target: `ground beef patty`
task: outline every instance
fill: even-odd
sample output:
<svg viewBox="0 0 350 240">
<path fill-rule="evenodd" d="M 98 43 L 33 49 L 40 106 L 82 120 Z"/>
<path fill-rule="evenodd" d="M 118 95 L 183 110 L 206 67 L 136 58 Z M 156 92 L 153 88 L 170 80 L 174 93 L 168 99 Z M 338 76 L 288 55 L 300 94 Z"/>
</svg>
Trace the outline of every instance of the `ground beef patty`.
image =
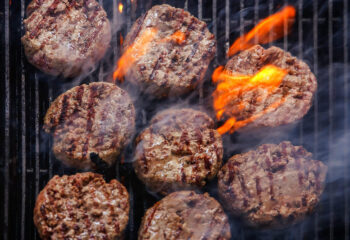
<svg viewBox="0 0 350 240">
<path fill-rule="evenodd" d="M 147 239 L 164 239 L 168 240 L 185 239 L 200 240 L 204 239 L 209 240 L 213 239 L 227 240 L 231 238 L 230 229 L 228 219 L 221 206 L 214 198 L 210 197 L 207 193 L 203 194 L 198 194 L 192 191 L 182 191 L 178 192 L 175 192 L 165 197 L 148 210 L 143 218 L 139 232 L 138 240 Z"/>
<path fill-rule="evenodd" d="M 294 146 L 289 142 L 282 142 L 278 145 L 272 144 L 265 144 L 260 146 L 255 150 L 233 156 L 223 167 L 218 174 L 218 178 L 219 194 L 225 207 L 235 215 L 242 215 L 245 220 L 251 225 L 255 226 L 274 227 L 280 227 L 288 223 L 294 223 L 301 219 L 307 214 L 312 212 L 318 202 L 323 189 L 326 176 L 327 168 L 322 162 L 316 160 L 312 160 L 312 154 L 308 152 L 301 146 Z"/>
<path fill-rule="evenodd" d="M 139 39 L 145 30 L 152 28 L 157 29 L 157 34 L 148 47 L 147 52 L 138 59 L 131 67 L 126 75 L 126 79 L 139 86 L 141 90 L 156 97 L 175 96 L 186 93 L 193 89 L 203 79 L 208 66 L 214 56 L 216 49 L 216 43 L 215 36 L 210 33 L 205 22 L 199 20 L 186 11 L 165 4 L 155 6 L 137 20 L 128 34 L 124 43 L 124 50 Z M 177 37 L 169 40 L 174 33 Z"/>
<path fill-rule="evenodd" d="M 111 165 L 116 159 L 122 149 L 127 143 L 134 131 L 135 119 L 135 114 L 134 107 L 131 100 L 126 92 L 115 85 L 110 83 L 100 82 L 95 82 L 88 85 L 77 86 L 62 94 L 52 103 L 46 114 L 44 121 L 44 127 L 45 131 L 52 134 L 54 139 L 53 150 L 55 156 L 69 166 L 84 169 L 95 169 L 102 165 Z"/>
<path fill-rule="evenodd" d="M 257 45 L 236 55 L 227 63 L 225 69 L 235 74 L 254 75 L 266 65 L 271 64 L 288 71 L 287 74 L 283 79 L 279 87 L 272 94 L 266 94 L 266 89 L 260 88 L 256 88 L 252 90 L 243 92 L 239 97 L 232 99 L 229 110 L 226 117 L 232 117 L 232 112 L 237 120 L 242 120 L 247 119 L 252 116 L 261 113 L 270 106 L 279 101 L 284 101 L 275 108 L 271 108 L 262 116 L 247 125 L 242 130 L 264 127 L 273 127 L 294 122 L 302 118 L 308 111 L 312 103 L 313 95 L 317 88 L 317 82 L 315 76 L 310 70 L 307 64 L 279 48 L 275 46 L 265 49 L 259 45 Z"/>
<path fill-rule="evenodd" d="M 213 120 L 205 113 L 191 109 L 168 109 L 158 114 L 151 120 L 151 124 L 137 137 L 134 167 L 138 176 L 151 190 L 165 194 L 177 190 L 204 186 L 207 180 L 211 179 L 217 174 L 222 162 L 223 149 L 221 136 L 214 128 Z"/>
<path fill-rule="evenodd" d="M 70 176 L 65 175 L 61 177 L 55 175 L 40 193 L 37 198 L 34 211 L 34 222 L 42 239 L 121 239 L 124 230 L 128 222 L 129 206 L 129 197 L 126 188 L 116 180 L 112 180 L 107 184 L 102 176 L 98 174 L 88 172 L 86 173 L 80 173 Z"/>
<path fill-rule="evenodd" d="M 90 68 L 99 60 L 102 58 L 109 45 L 111 38 L 110 24 L 107 18 L 106 12 L 102 8 L 95 0 L 33 0 L 29 5 L 27 9 L 27 17 L 24 21 L 26 32 L 22 39 L 26 56 L 29 62 L 44 72 L 53 75 L 62 75 L 66 77 L 73 77 Z"/>
</svg>

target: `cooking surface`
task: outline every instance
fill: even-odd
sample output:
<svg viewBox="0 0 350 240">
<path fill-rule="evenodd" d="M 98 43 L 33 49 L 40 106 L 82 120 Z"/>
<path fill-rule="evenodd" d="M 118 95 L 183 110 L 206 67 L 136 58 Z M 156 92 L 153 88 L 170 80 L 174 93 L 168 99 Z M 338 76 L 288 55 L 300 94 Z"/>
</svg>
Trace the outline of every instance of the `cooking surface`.
<svg viewBox="0 0 350 240">
<path fill-rule="evenodd" d="M 22 21 L 25 16 L 25 8 L 31 1 L 23 0 L 5 0 L 0 4 L 1 26 L 1 69 L 0 146 L 2 154 L 0 159 L 0 200 L 0 225 L 1 239 L 39 239 L 32 219 L 35 197 L 53 175 L 72 174 L 78 171 L 63 166 L 51 152 L 52 140 L 42 129 L 44 116 L 52 100 L 65 91 L 83 82 L 110 80 L 116 61 L 120 55 L 121 36 L 125 37 L 133 22 L 143 13 L 154 5 L 165 3 L 188 10 L 195 16 L 207 23 L 210 31 L 217 37 L 217 53 L 208 70 L 203 86 L 192 94 L 173 100 L 153 101 L 132 91 L 137 111 L 137 133 L 147 124 L 149 119 L 158 111 L 172 104 L 179 104 L 184 106 L 199 105 L 211 113 L 211 94 L 214 89 L 209 77 L 215 67 L 226 64 L 225 53 L 237 37 L 248 31 L 260 20 L 275 12 L 282 6 L 288 3 L 296 7 L 297 13 L 295 23 L 291 33 L 286 37 L 265 46 L 275 45 L 289 51 L 306 62 L 317 77 L 318 87 L 313 106 L 303 120 L 289 128 L 279 128 L 267 133 L 258 133 L 253 136 L 245 136 L 236 133 L 224 136 L 224 161 L 236 153 L 263 143 L 290 140 L 296 145 L 301 145 L 314 154 L 314 158 L 326 163 L 329 169 L 326 188 L 316 212 L 297 225 L 281 230 L 256 230 L 243 226 L 239 219 L 230 218 L 233 239 L 349 239 L 350 189 L 349 172 L 350 162 L 349 146 L 350 142 L 349 123 L 349 4 L 347 0 L 327 1 L 261 1 L 257 0 L 241 1 L 218 0 L 156 1 L 127 0 L 119 2 L 124 6 L 121 14 L 118 9 L 119 1 L 100 0 L 112 24 L 113 36 L 111 46 L 103 60 L 91 74 L 73 80 L 45 75 L 27 62 L 20 39 L 24 32 Z M 161 197 L 149 193 L 135 175 L 130 162 L 133 150 L 130 144 L 122 160 L 104 173 L 107 179 L 118 178 L 127 188 L 130 195 L 130 215 L 129 224 L 125 235 L 127 239 L 136 239 L 139 226 L 145 210 L 154 204 Z M 216 179 L 202 189 L 217 197 Z M 123 85 L 128 91 L 133 90 Z"/>
</svg>

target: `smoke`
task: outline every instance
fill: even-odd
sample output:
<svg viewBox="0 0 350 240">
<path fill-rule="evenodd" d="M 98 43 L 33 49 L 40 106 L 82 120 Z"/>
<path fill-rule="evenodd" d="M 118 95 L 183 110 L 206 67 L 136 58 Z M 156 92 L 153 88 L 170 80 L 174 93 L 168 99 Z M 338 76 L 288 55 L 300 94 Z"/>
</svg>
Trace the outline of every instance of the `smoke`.
<svg viewBox="0 0 350 240">
<path fill-rule="evenodd" d="M 316 210 L 316 214 L 296 226 L 292 226 L 285 230 L 263 231 L 246 228 L 240 221 L 232 219 L 231 230 L 233 236 L 248 237 L 263 239 L 279 238 L 290 235 L 287 239 L 297 239 L 303 236 L 303 232 L 312 227 L 316 218 L 321 227 L 329 227 L 330 205 L 336 205 L 335 199 L 339 199 L 339 205 L 345 206 L 344 195 L 349 193 L 350 153 L 350 122 L 349 87 L 350 65 L 342 62 L 344 58 L 344 44 L 343 29 L 334 28 L 331 38 L 329 34 L 327 22 L 328 6 L 324 4 L 320 4 L 318 12 L 319 18 L 324 20 L 317 21 L 317 36 L 315 36 L 313 18 L 298 15 L 291 34 L 285 38 L 271 44 L 288 50 L 295 56 L 301 57 L 310 67 L 318 79 L 318 89 L 314 99 L 314 104 L 305 117 L 296 123 L 267 130 L 261 130 L 256 132 L 227 134 L 223 135 L 224 149 L 224 162 L 234 154 L 247 151 L 265 143 L 278 143 L 284 140 L 290 140 L 295 145 L 302 145 L 309 151 L 313 153 L 314 158 L 325 163 L 328 167 L 327 187 L 320 203 L 320 208 Z M 172 107 L 179 108 L 189 107 L 208 112 L 214 117 L 211 95 L 215 88 L 211 83 L 211 74 L 214 68 L 214 60 L 208 70 L 203 82 L 192 92 L 184 96 L 177 98 L 158 100 L 144 94 L 134 86 L 126 82 L 118 85 L 128 91 L 132 98 L 137 111 L 135 137 L 148 125 L 151 118 L 158 112 Z M 135 15 L 135 12 L 119 14 L 112 11 L 117 11 L 114 1 L 112 7 L 110 3 L 103 3 L 109 16 L 115 16 L 111 19 L 112 39 L 111 46 L 107 51 L 103 61 L 93 66 L 81 75 L 73 79 L 66 80 L 49 77 L 43 74 L 37 74 L 40 83 L 48 84 L 53 91 L 53 99 L 59 94 L 77 85 L 98 80 L 111 81 L 111 77 L 120 53 L 120 33 L 125 37 L 131 15 Z M 265 17 L 271 8 L 268 4 L 260 4 L 257 18 L 255 6 L 250 6 L 240 9 L 239 5 L 231 4 L 230 17 L 230 28 L 229 39 L 226 39 L 224 26 L 226 15 L 222 0 L 218 2 L 217 26 L 210 23 L 208 25 L 212 32 L 213 28 L 217 27 L 217 58 L 219 64 L 225 64 L 226 46 L 226 40 L 230 40 L 230 44 L 243 32 L 247 32 L 259 19 Z M 215 196 L 217 186 L 215 180 L 202 191 L 210 191 Z M 126 157 L 126 162 L 131 163 L 133 156 L 132 142 Z M 41 143 L 47 146 L 47 139 L 46 134 L 42 134 Z M 310 20 L 299 25 L 300 16 Z M 311 7 L 311 1 L 306 1 L 305 7 Z M 329 46 L 330 39 L 334 42 L 331 50 Z M 253 20 L 240 22 L 243 18 Z M 349 42 L 349 35 L 344 40 Z M 48 149 L 43 146 L 39 149 Z M 150 3 L 146 8 L 151 8 Z M 134 7 L 129 11 L 135 11 Z"/>
</svg>

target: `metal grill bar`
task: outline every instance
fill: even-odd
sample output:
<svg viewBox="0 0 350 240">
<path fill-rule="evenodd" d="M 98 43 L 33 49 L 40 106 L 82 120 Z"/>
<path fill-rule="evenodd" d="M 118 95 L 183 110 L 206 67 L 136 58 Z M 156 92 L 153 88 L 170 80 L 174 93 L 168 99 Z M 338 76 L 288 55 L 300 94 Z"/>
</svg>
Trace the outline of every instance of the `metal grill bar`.
<svg viewBox="0 0 350 240">
<path fill-rule="evenodd" d="M 26 154 L 26 93 L 25 89 L 26 85 L 25 73 L 24 62 L 23 49 L 21 49 L 21 69 L 22 73 L 21 78 L 21 119 L 22 117 L 21 126 L 21 157 L 22 169 L 21 176 L 22 174 L 21 183 L 21 192 L 22 196 L 21 201 L 21 228 L 20 235 L 22 240 L 26 239 L 25 238 L 25 231 L 26 201 L 26 159 L 27 161 Z M 23 23 L 23 20 L 25 16 L 25 1 L 21 0 L 21 23 Z M 25 32 L 23 24 L 21 24 L 21 33 Z"/>
<path fill-rule="evenodd" d="M 212 5 L 213 9 L 212 13 L 213 25 L 213 33 L 216 39 L 216 48 L 218 47 L 217 42 L 218 38 L 217 40 L 217 0 L 213 0 L 213 7 Z M 218 55 L 216 50 L 215 55 L 215 59 L 214 66 L 216 67 L 218 64 Z"/>
<path fill-rule="evenodd" d="M 226 0 L 225 5 L 225 53 L 227 53 L 229 48 L 230 41 L 229 37 L 230 31 L 230 7 L 229 0 Z M 227 59 L 227 54 L 226 57 Z"/>
<path fill-rule="evenodd" d="M 39 81 L 37 73 L 35 73 L 35 81 L 34 85 L 35 91 L 35 107 L 34 111 L 35 117 L 34 121 L 35 127 L 35 157 L 34 155 L 35 163 L 35 196 L 38 196 L 40 185 L 40 151 L 39 132 L 40 134 L 39 127 L 39 114 L 40 116 L 39 109 Z M 36 237 L 37 233 L 35 230 L 35 235 Z"/>
<path fill-rule="evenodd" d="M 288 21 L 285 21 L 284 24 L 284 36 L 285 36 L 283 40 L 283 47 L 285 51 L 288 51 Z M 287 0 L 284 0 L 284 5 L 287 5 Z"/>
<path fill-rule="evenodd" d="M 9 168 L 10 154 L 9 150 L 10 142 L 10 93 L 9 64 L 10 59 L 9 48 L 10 47 L 9 40 L 9 1 L 5 1 L 5 123 L 4 136 L 5 134 L 4 145 L 4 155 L 5 159 L 4 174 L 4 193 L 5 197 L 4 202 L 4 231 L 3 233 L 4 239 L 8 239 L 9 213 Z"/>
<path fill-rule="evenodd" d="M 204 0 L 198 0 L 198 17 L 201 21 L 203 17 L 202 12 L 202 1 Z"/>
<path fill-rule="evenodd" d="M 344 132 L 349 134 L 349 108 L 348 110 L 349 102 L 349 77 L 348 73 L 349 69 L 348 67 L 349 61 L 349 57 L 348 38 L 349 34 L 348 29 L 348 11 L 349 9 L 348 0 L 344 0 L 343 17 L 343 32 L 344 30 L 343 37 L 344 61 L 344 100 L 345 98 L 344 107 L 344 115 L 345 121 Z M 350 230 L 349 211 L 350 213 L 349 204 L 350 200 L 348 191 L 349 187 L 349 163 L 346 158 L 346 152 L 344 158 L 345 165 L 344 169 L 345 189 L 344 197 L 345 203 L 345 240 L 349 240 Z M 345 146 L 349 146 L 349 136 L 345 135 Z M 348 151 L 347 148 L 343 150 Z"/>
<path fill-rule="evenodd" d="M 329 76 L 328 80 L 329 88 L 329 109 L 328 113 L 329 117 L 329 135 L 328 139 L 329 155 L 328 162 L 330 166 L 330 169 L 329 174 L 331 180 L 332 178 L 332 155 L 333 127 L 333 24 L 332 20 L 333 16 L 333 4 L 332 0 L 328 0 L 328 35 L 329 65 L 328 72 Z M 330 225 L 330 239 L 332 240 L 334 236 L 334 213 L 333 192 L 331 188 L 330 189 Z"/>
<path fill-rule="evenodd" d="M 298 57 L 301 59 L 303 59 L 303 27 L 302 23 L 303 13 L 303 0 L 299 0 L 298 3 L 298 17 L 299 15 L 298 22 Z M 299 144 L 302 145 L 303 145 L 303 120 L 301 120 L 299 126 Z"/>
<path fill-rule="evenodd" d="M 316 77 L 317 75 L 318 77 L 318 0 L 314 0 L 313 3 L 313 71 Z M 318 103 L 318 93 L 316 90 L 315 94 L 314 99 L 313 105 L 314 103 L 314 137 L 313 154 L 315 159 L 318 159 L 318 110 L 319 112 Z M 314 224 L 315 232 L 314 230 L 315 238 L 317 240 L 318 240 L 318 213 L 316 211 L 315 217 Z"/>
</svg>

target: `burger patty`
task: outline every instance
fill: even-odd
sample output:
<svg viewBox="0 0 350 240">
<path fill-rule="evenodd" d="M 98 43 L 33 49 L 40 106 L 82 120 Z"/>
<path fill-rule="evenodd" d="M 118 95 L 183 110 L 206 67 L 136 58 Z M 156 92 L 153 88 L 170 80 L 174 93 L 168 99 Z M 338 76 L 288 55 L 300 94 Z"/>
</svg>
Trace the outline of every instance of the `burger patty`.
<svg viewBox="0 0 350 240">
<path fill-rule="evenodd" d="M 61 177 L 55 175 L 40 193 L 37 198 L 34 211 L 34 222 L 42 239 L 121 239 L 124 230 L 128 222 L 129 206 L 129 197 L 126 188 L 116 180 L 112 180 L 107 184 L 101 175 L 87 172 L 85 173 L 80 173 L 70 176 L 65 175 Z"/>
<path fill-rule="evenodd" d="M 322 162 L 316 160 L 312 160 L 312 154 L 308 152 L 301 146 L 293 146 L 290 142 L 284 141 L 277 145 L 273 144 L 265 144 L 260 146 L 255 150 L 233 156 L 222 168 L 218 175 L 218 180 L 219 194 L 225 207 L 235 215 L 241 215 L 248 224 L 253 226 L 270 227 L 280 227 L 284 225 L 297 222 L 313 211 L 318 202 L 323 191 L 327 168 Z"/>
<path fill-rule="evenodd" d="M 192 191 L 181 191 L 179 192 L 175 192 L 165 197 L 148 210 L 143 218 L 139 231 L 139 240 L 146 239 L 155 239 L 153 240 L 164 239 L 168 240 L 185 239 L 200 240 L 204 239 L 209 240 L 213 239 L 227 240 L 231 238 L 230 228 L 227 216 L 218 202 L 207 194 L 198 194 Z"/>
<path fill-rule="evenodd" d="M 62 94 L 52 103 L 46 114 L 44 121 L 44 127 L 45 131 L 53 135 L 53 151 L 56 157 L 64 162 L 66 165 L 82 169 L 95 169 L 102 165 L 111 165 L 124 147 L 128 142 L 134 130 L 135 122 L 135 112 L 134 107 L 130 98 L 126 92 L 113 84 L 104 82 L 95 82 L 88 85 L 84 84 L 73 88 Z"/>
<path fill-rule="evenodd" d="M 287 71 L 287 75 L 283 79 L 278 88 L 270 94 L 266 94 L 266 89 L 257 87 L 250 90 L 242 92 L 237 98 L 233 98 L 229 104 L 229 109 L 225 117 L 234 117 L 238 120 L 242 120 L 265 113 L 248 124 L 240 130 L 254 129 L 264 127 L 272 127 L 286 124 L 294 122 L 302 118 L 308 111 L 312 103 L 313 96 L 317 88 L 317 81 L 314 75 L 310 70 L 307 64 L 279 48 L 275 46 L 265 49 L 259 45 L 257 45 L 236 55 L 226 64 L 225 69 L 233 74 L 254 75 L 266 65 L 271 64 Z M 270 107 L 279 102 L 276 107 Z"/>
<path fill-rule="evenodd" d="M 151 120 L 151 124 L 136 138 L 136 146 L 134 166 L 137 176 L 152 190 L 164 194 L 181 189 L 185 189 L 204 186 L 207 180 L 211 179 L 217 174 L 222 162 L 223 149 L 221 136 L 214 128 L 214 122 L 208 115 L 202 112 L 191 109 L 170 109 L 160 112 Z"/>
<path fill-rule="evenodd" d="M 124 42 L 124 51 L 138 40 L 147 30 L 152 28 L 158 30 L 156 35 L 150 42 L 145 54 L 140 56 L 127 72 L 126 79 L 138 86 L 145 92 L 156 97 L 173 96 L 177 96 L 188 92 L 194 88 L 203 79 L 208 66 L 216 51 L 216 43 L 215 36 L 210 33 L 205 22 L 199 20 L 186 11 L 165 4 L 155 6 L 138 19 L 133 25 Z"/>
<path fill-rule="evenodd" d="M 93 67 L 104 55 L 109 45 L 111 38 L 110 24 L 105 11 L 102 8 L 95 0 L 33 0 L 29 5 L 27 9 L 27 18 L 23 21 L 26 29 L 25 35 L 22 38 L 25 53 L 29 62 L 44 72 L 53 75 L 58 75 L 62 74 L 65 77 L 73 77 Z"/>
</svg>

